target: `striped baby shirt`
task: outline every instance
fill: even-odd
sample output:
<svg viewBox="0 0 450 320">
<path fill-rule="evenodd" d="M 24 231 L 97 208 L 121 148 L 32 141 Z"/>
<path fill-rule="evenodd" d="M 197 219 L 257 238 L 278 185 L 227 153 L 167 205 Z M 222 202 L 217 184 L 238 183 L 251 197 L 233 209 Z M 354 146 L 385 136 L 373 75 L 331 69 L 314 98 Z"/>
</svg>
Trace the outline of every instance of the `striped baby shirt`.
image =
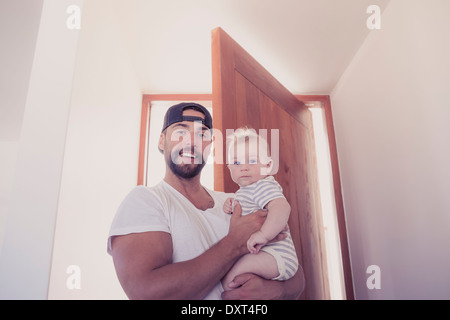
<svg viewBox="0 0 450 320">
<path fill-rule="evenodd" d="M 235 201 L 238 200 L 242 208 L 242 214 L 246 215 L 263 208 L 272 200 L 279 198 L 284 198 L 283 191 L 279 183 L 275 180 L 273 176 L 267 176 L 267 177 L 247 186 L 241 187 L 235 194 Z M 277 262 L 280 275 L 272 280 L 286 280 L 292 277 L 296 272 L 298 268 L 298 261 L 294 245 L 290 234 L 288 230 L 288 237 L 283 240 L 265 245 L 261 250 L 271 254 Z"/>
</svg>

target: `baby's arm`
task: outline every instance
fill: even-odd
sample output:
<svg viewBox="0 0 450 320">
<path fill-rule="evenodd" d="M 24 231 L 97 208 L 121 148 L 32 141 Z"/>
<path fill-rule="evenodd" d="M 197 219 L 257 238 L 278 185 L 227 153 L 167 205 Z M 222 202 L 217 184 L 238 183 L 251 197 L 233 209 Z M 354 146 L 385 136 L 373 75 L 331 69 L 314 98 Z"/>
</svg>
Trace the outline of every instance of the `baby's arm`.
<svg viewBox="0 0 450 320">
<path fill-rule="evenodd" d="M 264 207 L 268 210 L 268 214 L 266 220 L 260 230 L 254 233 L 249 239 L 247 243 L 248 248 L 251 253 L 257 253 L 261 247 L 274 238 L 281 232 L 285 229 L 289 218 L 291 208 L 289 204 L 285 198 L 279 198 L 272 200 Z"/>
<path fill-rule="evenodd" d="M 223 209 L 225 213 L 232 213 L 233 209 L 232 206 L 233 208 L 233 201 L 234 199 L 230 197 L 231 198 L 229 198 L 224 202 Z"/>
</svg>

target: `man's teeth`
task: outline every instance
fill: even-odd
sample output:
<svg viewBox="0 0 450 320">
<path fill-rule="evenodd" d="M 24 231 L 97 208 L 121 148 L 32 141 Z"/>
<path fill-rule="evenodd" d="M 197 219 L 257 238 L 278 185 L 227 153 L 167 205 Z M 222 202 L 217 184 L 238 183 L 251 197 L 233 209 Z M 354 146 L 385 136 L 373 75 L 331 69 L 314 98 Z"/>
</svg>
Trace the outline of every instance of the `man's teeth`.
<svg viewBox="0 0 450 320">
<path fill-rule="evenodd" d="M 198 157 L 194 154 L 190 152 L 181 152 L 180 155 L 184 157 L 187 157 L 194 158 L 194 159 Z"/>
</svg>

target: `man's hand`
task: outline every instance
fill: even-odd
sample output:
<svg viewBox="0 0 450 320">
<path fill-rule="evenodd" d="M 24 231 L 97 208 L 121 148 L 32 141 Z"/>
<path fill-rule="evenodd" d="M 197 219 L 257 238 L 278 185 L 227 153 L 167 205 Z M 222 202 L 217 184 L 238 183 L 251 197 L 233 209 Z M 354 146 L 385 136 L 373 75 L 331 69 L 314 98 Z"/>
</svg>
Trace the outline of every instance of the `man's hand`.
<svg viewBox="0 0 450 320">
<path fill-rule="evenodd" d="M 233 239 L 236 247 L 239 247 L 241 254 L 248 253 L 247 242 L 251 235 L 260 229 L 264 222 L 267 216 L 267 210 L 259 210 L 251 214 L 242 217 L 242 208 L 237 200 L 235 206 L 230 222 L 229 232 L 227 237 Z"/>
<path fill-rule="evenodd" d="M 274 300 L 281 299 L 283 295 L 282 281 L 266 280 L 254 274 L 250 273 L 247 273 L 236 276 L 234 280 L 230 283 L 230 287 L 235 288 L 235 289 L 222 292 L 222 299 L 227 300 Z"/>
<path fill-rule="evenodd" d="M 222 292 L 222 299 L 227 300 L 276 300 L 283 299 L 281 300 L 297 299 L 303 291 L 305 286 L 305 279 L 303 270 L 300 265 L 297 273 L 290 279 L 285 281 L 269 280 L 264 279 L 252 273 L 247 273 L 236 276 L 229 285 L 234 289 Z"/>
</svg>

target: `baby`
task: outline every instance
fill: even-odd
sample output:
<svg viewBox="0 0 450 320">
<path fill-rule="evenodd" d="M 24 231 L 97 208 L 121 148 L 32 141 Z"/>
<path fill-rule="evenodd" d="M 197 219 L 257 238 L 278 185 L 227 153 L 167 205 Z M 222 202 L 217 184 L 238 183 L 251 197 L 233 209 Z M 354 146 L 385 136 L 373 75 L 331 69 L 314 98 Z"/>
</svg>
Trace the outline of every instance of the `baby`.
<svg viewBox="0 0 450 320">
<path fill-rule="evenodd" d="M 258 135 L 254 130 L 246 128 L 239 128 L 230 137 L 228 152 L 228 164 L 232 180 L 241 187 L 235 194 L 235 198 L 228 198 L 224 204 L 224 211 L 230 214 L 233 210 L 235 201 L 238 201 L 242 208 L 242 215 L 249 214 L 260 209 L 268 209 L 268 214 L 266 220 L 260 230 L 251 235 L 247 243 L 249 253 L 241 257 L 222 280 L 222 285 L 226 291 L 231 289 L 230 282 L 238 275 L 245 273 L 253 273 L 267 279 L 278 280 L 287 280 L 295 274 L 298 268 L 298 261 L 293 242 L 289 232 L 286 239 L 276 242 L 268 243 L 281 232 L 286 229 L 291 207 L 283 195 L 281 187 L 270 174 L 273 166 L 273 161 L 270 157 L 267 141 Z"/>
</svg>

